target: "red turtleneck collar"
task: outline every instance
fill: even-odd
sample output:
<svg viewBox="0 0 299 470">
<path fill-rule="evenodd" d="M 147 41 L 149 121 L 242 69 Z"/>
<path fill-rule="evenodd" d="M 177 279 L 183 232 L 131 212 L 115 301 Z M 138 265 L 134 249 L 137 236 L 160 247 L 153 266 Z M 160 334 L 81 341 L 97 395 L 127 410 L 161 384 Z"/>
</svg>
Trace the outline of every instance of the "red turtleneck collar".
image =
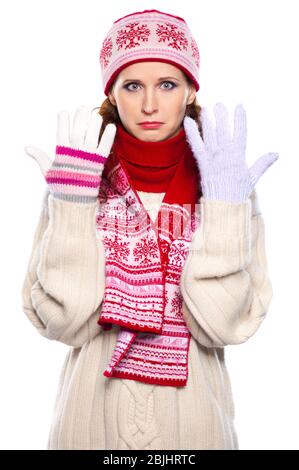
<svg viewBox="0 0 299 470">
<path fill-rule="evenodd" d="M 136 190 L 151 192 L 166 192 L 170 182 L 175 174 L 180 161 L 190 149 L 186 139 L 185 129 L 182 127 L 176 136 L 160 141 L 144 141 L 133 136 L 124 128 L 122 124 L 117 124 L 117 130 L 112 150 L 118 157 L 124 165 Z"/>
</svg>

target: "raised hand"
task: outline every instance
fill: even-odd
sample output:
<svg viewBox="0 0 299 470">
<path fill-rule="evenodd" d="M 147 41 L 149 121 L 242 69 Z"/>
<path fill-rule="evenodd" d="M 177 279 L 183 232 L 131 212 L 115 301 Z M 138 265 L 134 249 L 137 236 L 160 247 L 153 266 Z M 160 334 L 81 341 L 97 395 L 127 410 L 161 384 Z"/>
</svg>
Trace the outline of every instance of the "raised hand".
<svg viewBox="0 0 299 470">
<path fill-rule="evenodd" d="M 29 146 L 25 146 L 25 152 L 37 161 L 42 172 L 48 184 L 51 194 L 55 197 L 75 202 L 95 202 L 98 196 L 102 172 L 114 141 L 116 130 L 116 126 L 110 122 L 106 127 L 98 144 L 99 135 L 102 124 L 102 117 L 85 106 L 81 106 L 77 110 L 74 117 L 73 126 L 70 133 L 70 119 L 69 114 L 66 110 L 59 111 L 57 119 L 56 154 L 53 162 L 45 152 L 35 147 Z"/>
<path fill-rule="evenodd" d="M 242 202 L 248 198 L 260 176 L 278 159 L 278 153 L 270 152 L 262 155 L 249 169 L 245 160 L 247 131 L 246 122 L 246 113 L 242 104 L 236 105 L 234 116 L 234 134 L 230 132 L 228 111 L 223 103 L 218 103 L 213 107 L 216 121 L 216 128 L 212 122 L 206 107 L 201 110 L 201 119 L 203 134 L 202 140 L 195 120 L 186 115 L 183 122 L 186 138 L 192 150 L 197 162 L 201 178 L 202 193 L 205 198 L 211 200 L 220 200 L 230 202 Z"/>
</svg>

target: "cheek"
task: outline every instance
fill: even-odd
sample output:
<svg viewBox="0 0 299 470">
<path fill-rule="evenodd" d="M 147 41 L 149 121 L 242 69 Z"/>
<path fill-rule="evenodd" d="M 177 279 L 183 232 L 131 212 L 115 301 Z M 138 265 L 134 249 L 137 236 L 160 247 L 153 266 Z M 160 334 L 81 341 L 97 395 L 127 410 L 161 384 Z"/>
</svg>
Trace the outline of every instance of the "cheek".
<svg viewBox="0 0 299 470">
<path fill-rule="evenodd" d="M 176 92 L 178 93 L 172 93 L 174 94 L 170 98 L 166 99 L 167 110 L 168 109 L 172 111 L 170 112 L 174 112 L 177 114 L 185 111 L 186 101 L 185 94 L 181 91 Z"/>
<path fill-rule="evenodd" d="M 121 96 L 118 101 L 118 107 L 119 113 L 120 113 L 124 115 L 131 115 L 132 113 L 136 113 L 136 112 L 138 108 L 136 105 L 136 98 L 135 100 L 127 96 Z"/>
</svg>

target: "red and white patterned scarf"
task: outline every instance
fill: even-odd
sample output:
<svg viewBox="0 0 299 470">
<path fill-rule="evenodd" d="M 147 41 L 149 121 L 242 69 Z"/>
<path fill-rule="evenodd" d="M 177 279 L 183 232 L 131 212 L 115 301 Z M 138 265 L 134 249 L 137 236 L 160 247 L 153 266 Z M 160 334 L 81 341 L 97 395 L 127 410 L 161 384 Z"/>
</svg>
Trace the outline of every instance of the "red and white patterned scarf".
<svg viewBox="0 0 299 470">
<path fill-rule="evenodd" d="M 179 135 L 164 141 L 161 148 L 158 142 L 146 142 L 138 140 L 118 127 L 115 143 L 104 168 L 99 194 L 99 207 L 96 224 L 105 249 L 105 291 L 98 323 L 104 330 L 111 329 L 114 323 L 120 328 L 112 357 L 104 372 L 104 376 L 130 379 L 153 384 L 179 386 L 186 386 L 188 375 L 188 357 L 191 335 L 183 318 L 182 307 L 183 300 L 180 290 L 180 280 L 182 268 L 188 252 L 192 235 L 199 224 L 199 199 L 201 195 L 199 174 L 196 162 L 186 139 L 184 128 L 181 128 Z M 171 146 L 174 152 L 181 146 L 176 145 L 184 139 L 184 151 L 180 156 L 177 167 L 168 186 L 155 222 L 153 222 L 143 205 L 121 156 L 118 151 L 118 142 L 125 139 L 126 143 L 139 142 L 134 151 L 140 151 L 143 147 L 161 149 Z M 153 161 L 163 163 L 163 159 L 155 155 Z"/>
</svg>

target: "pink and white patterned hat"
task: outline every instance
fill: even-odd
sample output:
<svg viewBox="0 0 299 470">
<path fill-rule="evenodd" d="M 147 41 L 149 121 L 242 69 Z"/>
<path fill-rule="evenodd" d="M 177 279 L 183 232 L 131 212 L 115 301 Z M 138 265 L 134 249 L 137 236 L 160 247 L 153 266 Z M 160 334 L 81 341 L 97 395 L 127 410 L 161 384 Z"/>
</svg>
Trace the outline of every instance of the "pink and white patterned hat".
<svg viewBox="0 0 299 470">
<path fill-rule="evenodd" d="M 124 68 L 133 63 L 152 60 L 157 61 L 166 62 L 178 67 L 191 79 L 197 92 L 200 88 L 199 81 L 199 50 L 195 40 L 185 20 L 180 17 L 153 9 L 140 12 L 134 12 L 116 20 L 107 34 L 102 44 L 99 58 L 101 67 L 103 86 L 105 95 L 108 96 L 109 90 L 118 73 Z"/>
</svg>

